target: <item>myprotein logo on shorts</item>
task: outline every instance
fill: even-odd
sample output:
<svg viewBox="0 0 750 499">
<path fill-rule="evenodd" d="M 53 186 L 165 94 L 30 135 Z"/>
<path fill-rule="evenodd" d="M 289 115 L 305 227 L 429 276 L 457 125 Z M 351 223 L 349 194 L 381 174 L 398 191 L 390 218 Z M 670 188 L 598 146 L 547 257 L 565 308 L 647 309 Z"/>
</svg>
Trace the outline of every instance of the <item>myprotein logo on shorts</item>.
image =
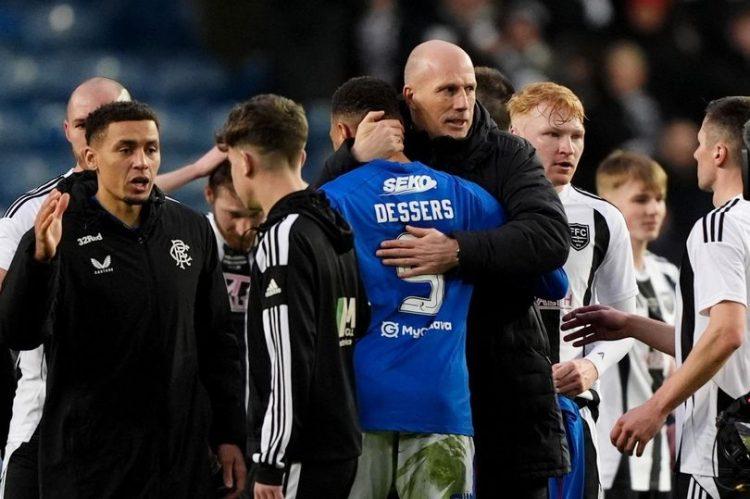
<svg viewBox="0 0 750 499">
<path fill-rule="evenodd" d="M 419 193 L 428 191 L 437 187 L 437 181 L 428 175 L 408 175 L 410 176 L 393 177 L 385 180 L 383 184 L 383 191 L 386 195 L 390 195 L 414 193 Z"/>
</svg>

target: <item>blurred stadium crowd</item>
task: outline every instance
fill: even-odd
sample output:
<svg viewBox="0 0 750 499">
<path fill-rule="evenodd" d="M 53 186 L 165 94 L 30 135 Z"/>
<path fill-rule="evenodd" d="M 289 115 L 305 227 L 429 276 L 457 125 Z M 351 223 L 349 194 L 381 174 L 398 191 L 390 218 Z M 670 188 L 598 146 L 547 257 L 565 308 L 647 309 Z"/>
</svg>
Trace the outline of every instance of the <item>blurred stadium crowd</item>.
<svg viewBox="0 0 750 499">
<path fill-rule="evenodd" d="M 663 238 L 652 248 L 676 262 L 692 222 L 710 209 L 710 198 L 696 188 L 693 154 L 698 123 L 707 102 L 720 96 L 744 94 L 750 86 L 750 3 L 736 0 L 590 0 L 552 1 L 449 0 L 289 1 L 282 10 L 266 2 L 220 2 L 177 0 L 115 2 L 7 0 L 0 4 L 0 171 L 0 210 L 20 193 L 70 166 L 70 155 L 61 128 L 66 97 L 79 82 L 94 75 L 108 76 L 124 83 L 137 99 L 154 105 L 163 123 L 164 172 L 195 159 L 212 144 L 212 136 L 233 103 L 263 91 L 275 91 L 304 102 L 311 128 L 306 177 L 312 180 L 330 149 L 328 142 L 328 102 L 334 89 L 349 76 L 368 73 L 400 85 L 400 70 L 411 47 L 428 38 L 442 38 L 465 47 L 476 64 L 498 67 L 519 88 L 532 81 L 553 80 L 570 87 L 582 99 L 587 111 L 587 145 L 577 177 L 578 186 L 593 191 L 595 166 L 615 147 L 651 154 L 666 168 L 670 179 L 668 198 L 670 215 Z M 175 195 L 195 208 L 204 207 L 200 185 L 190 185 Z"/>
</svg>

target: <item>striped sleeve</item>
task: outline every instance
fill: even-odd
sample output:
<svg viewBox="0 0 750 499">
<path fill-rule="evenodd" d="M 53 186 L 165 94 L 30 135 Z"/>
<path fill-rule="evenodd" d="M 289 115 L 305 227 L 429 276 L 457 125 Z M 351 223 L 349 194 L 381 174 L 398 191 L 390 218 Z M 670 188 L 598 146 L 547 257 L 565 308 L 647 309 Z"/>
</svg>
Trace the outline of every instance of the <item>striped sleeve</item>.
<svg viewBox="0 0 750 499">
<path fill-rule="evenodd" d="M 65 176 L 61 175 L 22 195 L 11 204 L 0 221 L 0 269 L 7 270 L 9 267 L 22 236 L 33 227 L 36 216 L 45 198 Z"/>
<path fill-rule="evenodd" d="M 728 212 L 739 202 L 739 198 L 734 198 L 726 203 L 722 206 L 712 211 L 703 217 L 702 219 L 703 243 L 713 242 L 723 242 L 724 238 L 724 234 L 725 218 Z"/>
<path fill-rule="evenodd" d="M 6 211 L 3 217 L 13 217 L 24 205 L 33 200 L 41 198 L 43 199 L 67 174 L 65 175 L 61 175 L 50 180 L 34 189 L 31 190 L 21 196 L 12 203 Z"/>
<path fill-rule="evenodd" d="M 259 450 L 252 457 L 259 465 L 255 479 L 260 483 L 279 485 L 289 465 L 288 450 L 294 446 L 305 409 L 305 403 L 311 380 L 312 371 L 314 322 L 313 290 L 304 274 L 310 271 L 311 264 L 300 253 L 291 263 L 289 256 L 293 240 L 290 230 L 299 216 L 292 214 L 269 229 L 260 244 L 255 259 L 261 275 L 259 291 L 262 314 L 262 333 L 268 357 L 270 388 L 261 426 Z"/>
<path fill-rule="evenodd" d="M 747 258 L 743 237 L 742 227 L 729 211 L 736 203 L 730 203 L 708 214 L 701 222 L 704 229 L 702 239 L 697 238 L 687 247 L 693 268 L 701 270 L 695 273 L 694 289 L 696 310 L 703 316 L 709 316 L 710 308 L 723 301 L 733 301 L 747 306 L 748 302 L 745 263 Z"/>
<path fill-rule="evenodd" d="M 38 197 L 29 199 L 14 210 L 12 216 L 3 217 L 0 221 L 0 269 L 7 270 L 9 267 L 22 236 L 33 227 L 36 216 L 45 197 Z"/>
</svg>

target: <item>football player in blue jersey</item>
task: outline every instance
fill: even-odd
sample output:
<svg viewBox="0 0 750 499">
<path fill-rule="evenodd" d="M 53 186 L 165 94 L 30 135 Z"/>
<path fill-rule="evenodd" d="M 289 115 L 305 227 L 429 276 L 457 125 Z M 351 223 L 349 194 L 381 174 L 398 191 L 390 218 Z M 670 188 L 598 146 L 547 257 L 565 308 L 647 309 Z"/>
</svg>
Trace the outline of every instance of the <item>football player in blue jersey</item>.
<svg viewBox="0 0 750 499">
<path fill-rule="evenodd" d="M 386 160 L 372 161 L 322 186 L 331 204 L 340 211 L 352 227 L 361 272 L 372 308 L 372 320 L 367 333 L 355 348 L 355 375 L 361 424 L 365 432 L 363 450 L 351 497 L 385 499 L 394 487 L 401 498 L 473 494 L 473 433 L 465 349 L 466 320 L 473 286 L 457 273 L 411 277 L 403 276 L 405 268 L 385 266 L 375 254 L 383 240 L 411 238 L 435 229 L 447 234 L 460 230 L 479 230 L 497 227 L 506 221 L 501 206 L 492 196 L 476 184 L 410 160 L 398 150 Z M 348 81 L 335 92 L 332 103 L 331 141 L 336 149 L 348 138 L 353 137 L 360 122 L 370 111 L 381 110 L 386 120 L 400 117 L 395 89 L 385 82 L 371 77 L 359 77 Z M 564 274 L 560 271 L 547 280 L 557 287 L 556 296 L 564 295 L 567 284 Z"/>
</svg>

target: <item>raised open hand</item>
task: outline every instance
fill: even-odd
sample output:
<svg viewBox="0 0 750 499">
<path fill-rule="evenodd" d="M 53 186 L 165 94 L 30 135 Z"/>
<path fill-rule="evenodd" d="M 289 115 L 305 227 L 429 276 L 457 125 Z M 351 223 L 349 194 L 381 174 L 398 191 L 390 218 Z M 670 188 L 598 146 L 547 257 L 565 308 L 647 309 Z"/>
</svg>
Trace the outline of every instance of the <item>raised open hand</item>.
<svg viewBox="0 0 750 499">
<path fill-rule="evenodd" d="M 69 204 L 70 196 L 68 193 L 63 194 L 55 188 L 43 203 L 36 217 L 34 226 L 35 234 L 35 251 L 34 258 L 40 262 L 49 262 L 55 255 L 62 236 L 62 217 Z"/>
</svg>

